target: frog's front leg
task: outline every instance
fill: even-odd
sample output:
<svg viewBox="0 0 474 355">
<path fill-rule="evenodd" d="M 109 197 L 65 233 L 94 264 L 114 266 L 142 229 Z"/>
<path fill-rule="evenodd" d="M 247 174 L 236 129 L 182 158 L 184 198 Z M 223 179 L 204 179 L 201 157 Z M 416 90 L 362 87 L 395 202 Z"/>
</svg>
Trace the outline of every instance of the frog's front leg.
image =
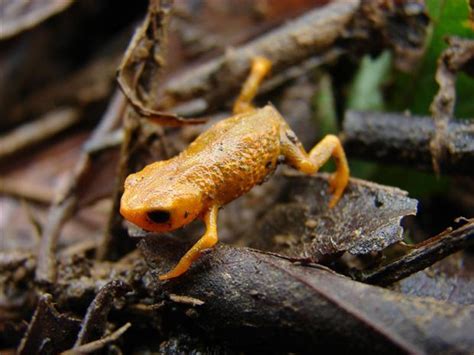
<svg viewBox="0 0 474 355">
<path fill-rule="evenodd" d="M 205 215 L 204 220 L 206 227 L 206 232 L 180 260 L 176 266 L 168 273 L 159 276 L 159 280 L 166 280 L 180 276 L 188 270 L 193 262 L 200 256 L 203 250 L 214 246 L 218 242 L 217 227 L 217 220 L 218 206 L 214 205 Z"/>
<path fill-rule="evenodd" d="M 329 203 L 329 207 L 333 207 L 339 200 L 348 183 L 349 177 L 349 168 L 343 147 L 338 137 L 331 135 L 325 136 L 322 141 L 313 147 L 308 155 L 292 131 L 288 128 L 282 133 L 282 153 L 285 157 L 286 163 L 300 171 L 307 174 L 312 174 L 318 171 L 332 156 L 336 164 L 336 172 L 330 177 L 330 189 L 333 195 Z"/>
</svg>

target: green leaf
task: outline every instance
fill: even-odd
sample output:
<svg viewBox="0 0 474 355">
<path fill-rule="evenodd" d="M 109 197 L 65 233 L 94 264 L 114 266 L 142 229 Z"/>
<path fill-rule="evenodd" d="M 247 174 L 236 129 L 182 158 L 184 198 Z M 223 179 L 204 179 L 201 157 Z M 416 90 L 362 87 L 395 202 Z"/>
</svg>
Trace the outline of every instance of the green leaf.
<svg viewBox="0 0 474 355">
<path fill-rule="evenodd" d="M 375 111 L 384 109 L 384 101 L 382 93 L 382 86 L 386 79 L 390 71 L 392 62 L 390 52 L 384 52 L 378 57 L 373 59 L 366 55 L 362 60 L 358 71 L 352 83 L 349 93 L 347 108 L 355 110 L 368 110 Z"/>
<path fill-rule="evenodd" d="M 469 9 L 467 0 L 427 0 L 428 11 L 433 22 L 427 50 L 419 69 L 416 73 L 408 74 L 399 74 L 392 92 L 393 94 L 389 102 L 389 109 L 396 111 L 408 109 L 415 114 L 430 115 L 429 109 L 431 102 L 439 87 L 435 80 L 435 76 L 438 58 L 447 46 L 444 37 L 454 35 L 466 38 L 474 38 L 474 32 L 468 27 Z M 474 103 L 471 96 L 474 91 L 474 80 L 460 73 L 456 84 L 458 97 L 455 117 L 474 117 Z"/>
</svg>

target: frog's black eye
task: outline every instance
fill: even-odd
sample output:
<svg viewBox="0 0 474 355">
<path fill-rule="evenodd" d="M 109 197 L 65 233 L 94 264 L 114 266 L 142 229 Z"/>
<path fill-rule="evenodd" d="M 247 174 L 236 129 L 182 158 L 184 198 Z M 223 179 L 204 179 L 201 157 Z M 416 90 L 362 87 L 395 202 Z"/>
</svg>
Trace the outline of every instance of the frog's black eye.
<svg viewBox="0 0 474 355">
<path fill-rule="evenodd" d="M 160 210 L 155 210 L 153 211 L 147 212 L 147 215 L 148 219 L 155 223 L 159 224 L 168 222 L 170 219 L 170 214 L 168 211 Z"/>
</svg>

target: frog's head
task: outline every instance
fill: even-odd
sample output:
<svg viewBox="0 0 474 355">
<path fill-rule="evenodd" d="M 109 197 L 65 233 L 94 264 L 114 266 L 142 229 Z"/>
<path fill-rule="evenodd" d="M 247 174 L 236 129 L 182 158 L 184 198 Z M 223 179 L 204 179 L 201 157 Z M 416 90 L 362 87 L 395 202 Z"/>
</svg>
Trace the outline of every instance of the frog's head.
<svg viewBox="0 0 474 355">
<path fill-rule="evenodd" d="M 139 172 L 128 176 L 125 182 L 124 188 L 124 192 L 121 199 L 120 212 L 124 218 L 147 231 L 156 232 L 165 232 L 174 230 L 183 226 L 191 222 L 199 216 L 203 208 L 201 196 L 199 192 L 194 185 L 185 180 L 181 181 L 172 174 L 167 173 L 166 169 L 153 169 L 153 164 Z"/>
</svg>

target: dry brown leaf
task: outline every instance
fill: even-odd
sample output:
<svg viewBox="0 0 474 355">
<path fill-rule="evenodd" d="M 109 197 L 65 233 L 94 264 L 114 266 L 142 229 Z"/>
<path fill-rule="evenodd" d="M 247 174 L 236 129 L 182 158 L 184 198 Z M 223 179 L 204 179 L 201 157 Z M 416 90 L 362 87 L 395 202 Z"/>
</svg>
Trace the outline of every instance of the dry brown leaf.
<svg viewBox="0 0 474 355">
<path fill-rule="evenodd" d="M 399 189 L 380 185 L 356 179 L 351 180 L 342 198 L 334 208 L 328 208 L 329 195 L 328 191 L 327 176 L 308 177 L 297 174 L 288 177 L 288 203 L 275 206 L 261 220 L 256 230 L 251 232 L 249 238 L 253 238 L 250 246 L 263 250 L 275 252 L 296 259 L 317 262 L 321 257 L 347 251 L 353 254 L 366 254 L 381 250 L 394 243 L 401 241 L 403 237 L 403 229 L 399 223 L 404 216 L 416 214 L 417 201 L 407 197 L 407 193 Z"/>
<path fill-rule="evenodd" d="M 18 354 L 22 355 L 25 354 L 54 353 L 58 353 L 70 348 L 73 344 L 80 327 L 80 320 L 71 317 L 60 313 L 53 307 L 51 295 L 45 294 L 40 299 L 36 310 L 31 321 L 28 329 L 18 349 Z"/>
</svg>

